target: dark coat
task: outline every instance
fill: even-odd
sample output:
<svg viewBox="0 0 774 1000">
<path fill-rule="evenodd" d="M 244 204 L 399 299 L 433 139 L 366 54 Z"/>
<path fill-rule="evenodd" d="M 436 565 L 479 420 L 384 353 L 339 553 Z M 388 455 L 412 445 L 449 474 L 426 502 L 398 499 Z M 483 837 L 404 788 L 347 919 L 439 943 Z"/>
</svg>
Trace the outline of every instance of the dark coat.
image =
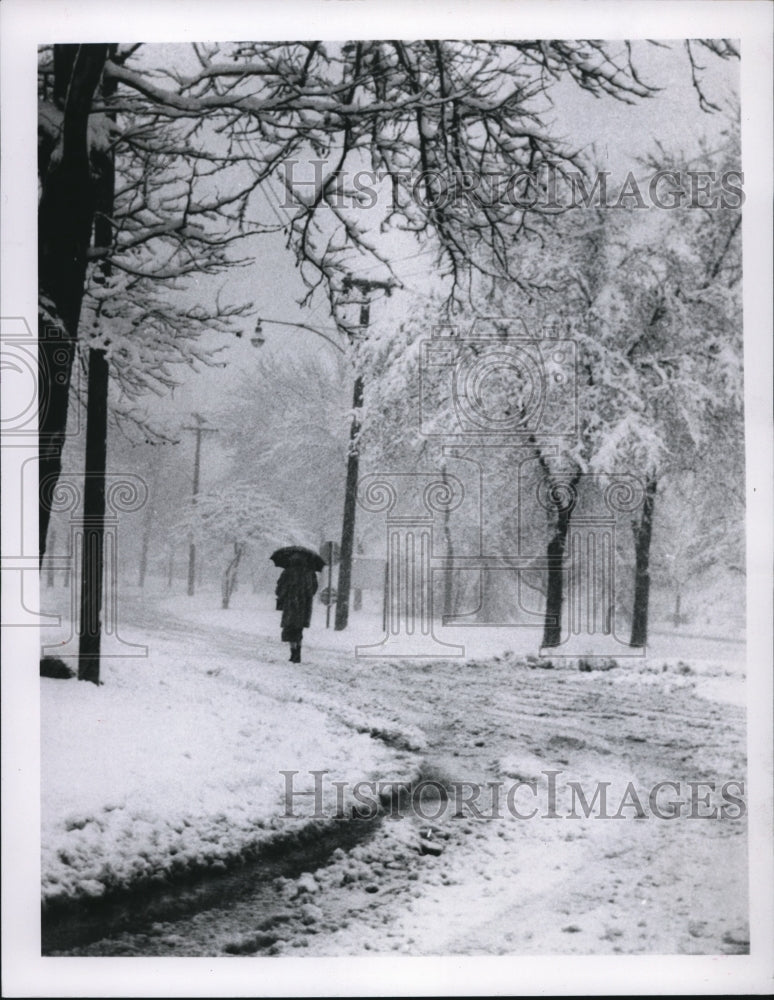
<svg viewBox="0 0 774 1000">
<path fill-rule="evenodd" d="M 309 626 L 312 612 L 313 598 L 318 586 L 316 574 L 311 568 L 301 565 L 293 565 L 283 570 L 276 585 L 277 609 L 282 611 L 281 623 L 284 641 L 294 641 L 296 635 L 299 639 L 301 630 Z"/>
</svg>

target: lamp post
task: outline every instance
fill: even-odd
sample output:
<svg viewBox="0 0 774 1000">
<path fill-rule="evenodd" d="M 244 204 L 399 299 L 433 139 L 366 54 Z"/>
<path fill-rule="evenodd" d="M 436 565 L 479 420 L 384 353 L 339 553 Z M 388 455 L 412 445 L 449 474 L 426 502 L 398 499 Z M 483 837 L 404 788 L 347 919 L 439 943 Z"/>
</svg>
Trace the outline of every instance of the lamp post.
<svg viewBox="0 0 774 1000">
<path fill-rule="evenodd" d="M 303 323 L 258 317 L 256 321 L 256 328 L 251 340 L 251 344 L 256 347 L 261 347 L 265 342 L 265 338 L 263 335 L 263 324 L 267 324 L 301 329 L 312 333 L 322 338 L 342 354 L 346 354 L 344 347 L 335 339 L 333 333 L 329 333 L 319 328 Z"/>
<path fill-rule="evenodd" d="M 348 621 L 354 546 L 357 486 L 359 474 L 359 449 L 358 440 L 360 425 L 358 414 L 363 404 L 363 376 L 358 374 L 355 380 L 353 399 L 353 417 L 351 422 L 341 541 L 335 622 L 334 629 L 339 632 L 347 627 Z M 345 292 L 355 288 L 362 296 L 355 301 L 360 305 L 359 330 L 364 337 L 370 323 L 370 294 L 376 290 L 381 290 L 390 295 L 395 282 L 347 277 L 344 287 Z"/>
<path fill-rule="evenodd" d="M 350 430 L 341 539 L 335 622 L 334 629 L 340 631 L 346 628 L 348 621 L 354 547 L 357 487 L 359 472 L 359 460 L 358 437 L 360 429 L 358 414 L 363 402 L 363 377 L 358 373 L 355 379 L 352 404 L 353 414 Z M 390 295 L 395 282 L 353 278 L 349 276 L 344 280 L 343 289 L 345 293 L 356 290 L 361 296 L 352 303 L 360 306 L 358 329 L 363 335 L 368 328 L 370 317 L 370 293 L 378 288 Z M 256 333 L 260 338 L 258 346 L 263 343 L 262 324 L 267 323 L 303 329 L 321 337 L 343 354 L 347 354 L 340 342 L 324 331 L 307 324 L 259 318 L 256 327 Z"/>
</svg>

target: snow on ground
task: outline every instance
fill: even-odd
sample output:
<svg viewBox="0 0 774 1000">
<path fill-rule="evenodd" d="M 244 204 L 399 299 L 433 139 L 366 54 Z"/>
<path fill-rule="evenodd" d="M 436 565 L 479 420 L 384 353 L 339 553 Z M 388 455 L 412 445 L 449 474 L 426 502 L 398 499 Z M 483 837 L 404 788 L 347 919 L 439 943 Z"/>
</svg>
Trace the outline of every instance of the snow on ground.
<svg viewBox="0 0 774 1000">
<path fill-rule="evenodd" d="M 283 769 L 299 771 L 293 790 L 310 789 L 309 771 L 328 769 L 328 780 L 356 780 L 385 775 L 412 776 L 410 757 L 403 751 L 417 744 L 420 735 L 384 718 L 367 718 L 358 712 L 332 714 L 302 698 L 284 678 L 265 683 L 279 668 L 259 656 L 226 657 L 194 636 L 179 634 L 151 641 L 149 658 L 104 660 L 101 685 L 41 678 L 42 788 L 42 893 L 47 902 L 80 896 L 94 896 L 141 881 L 159 882 L 169 875 L 234 859 L 278 836 L 298 836 L 306 820 L 285 820 Z M 327 785 L 325 814 L 333 814 Z"/>
<path fill-rule="evenodd" d="M 631 655 L 631 651 L 622 643 L 618 661 L 628 675 L 659 672 L 666 663 L 668 670 L 681 671 L 680 663 L 688 664 L 692 673 L 716 677 L 744 679 L 746 656 L 743 635 L 734 631 L 727 639 L 718 628 L 692 632 L 683 627 L 677 630 L 664 623 L 654 622 L 650 629 L 647 656 Z M 213 595 L 200 594 L 192 598 L 183 595 L 167 596 L 163 591 L 158 594 L 159 607 L 173 616 L 201 625 L 263 639 L 277 640 L 278 634 L 278 616 L 271 596 L 263 594 L 254 595 L 242 590 L 235 595 L 230 609 L 222 611 Z M 463 650 L 458 660 L 487 659 L 507 652 L 522 656 L 536 655 L 539 649 L 541 630 L 504 626 L 466 626 L 448 627 L 436 623 L 435 634 L 440 643 L 460 646 Z M 325 608 L 318 603 L 314 610 L 311 627 L 305 633 L 305 644 L 319 660 L 321 654 L 333 653 L 354 655 L 356 647 L 377 644 L 383 636 L 381 615 L 374 611 L 351 612 L 348 628 L 342 632 L 333 631 L 333 614 L 330 629 L 325 628 Z M 575 660 L 556 655 L 553 660 L 558 668 L 564 663 L 571 669 L 576 669 Z M 439 644 L 438 659 L 450 654 Z"/>
<path fill-rule="evenodd" d="M 311 630 L 303 663 L 290 671 L 268 615 L 251 618 L 247 607 L 216 616 L 204 625 L 197 612 L 197 598 L 166 624 L 167 633 L 183 624 L 193 639 L 200 629 L 213 647 L 228 652 L 235 683 L 252 669 L 255 684 L 278 694 L 287 688 L 336 718 L 351 711 L 364 720 L 381 718 L 394 741 L 400 727 L 425 734 L 420 766 L 427 793 L 331 853 L 304 857 L 304 870 L 254 877 L 240 869 L 220 880 L 222 891 L 137 918 L 128 927 L 120 916 L 85 942 L 53 944 L 51 954 L 112 955 L 361 955 L 369 953 L 438 954 L 741 954 L 748 949 L 746 823 L 739 808 L 722 819 L 691 818 L 691 780 L 710 780 L 718 790 L 727 781 L 745 781 L 744 711 L 707 695 L 707 684 L 744 685 L 739 675 L 706 645 L 707 661 L 633 659 L 611 669 L 584 671 L 560 660 L 553 669 L 511 654 L 456 660 L 360 660 L 322 648 L 343 639 Z M 599 783 L 607 785 L 608 817 L 598 800 L 589 817 L 574 813 L 569 782 L 579 782 L 590 804 Z M 676 782 L 659 801 L 684 800 L 677 819 L 661 819 L 651 807 L 649 792 L 662 781 Z M 539 782 L 536 798 L 522 787 L 515 800 L 523 819 L 509 811 L 509 790 L 531 778 Z M 450 792 L 456 786 L 479 790 L 480 815 Z M 548 815 L 547 772 L 557 772 L 558 816 Z M 647 812 L 639 818 L 631 805 L 619 809 L 631 781 Z M 156 643 L 150 624 L 171 613 L 163 600 L 148 617 L 144 635 Z M 238 651 L 262 647 L 258 672 Z M 447 804 L 433 796 L 433 781 L 450 790 Z M 494 809 L 490 781 L 499 788 L 497 816 Z M 299 801 L 300 814 L 311 806 Z"/>
<path fill-rule="evenodd" d="M 127 640 L 149 644 L 148 659 L 105 660 L 103 687 L 69 681 L 42 680 L 43 890 L 47 901 L 88 895 L 238 858 L 276 837 L 293 840 L 317 828 L 309 799 L 294 802 L 297 819 L 284 818 L 282 770 L 296 770 L 295 789 L 310 788 L 309 771 L 326 770 L 324 815 L 335 816 L 332 781 L 410 780 L 419 774 L 477 781 L 526 779 L 558 766 L 572 778 L 611 780 L 617 792 L 632 778 L 642 790 L 658 779 L 743 776 L 744 645 L 685 635 L 655 635 L 647 657 L 622 657 L 613 669 L 580 671 L 576 662 L 556 657 L 551 668 L 525 658 L 536 654 L 536 634 L 514 629 L 438 629 L 439 638 L 465 644 L 465 656 L 427 661 L 354 658 L 354 645 L 380 641 L 380 616 L 356 612 L 346 633 L 326 630 L 324 608 L 316 606 L 300 666 L 289 665 L 271 598 L 240 591 L 226 612 L 212 593 L 184 596 L 126 591 L 118 626 Z M 412 954 L 522 952 L 700 952 L 744 949 L 745 855 L 743 821 L 715 825 L 650 821 L 552 823 L 455 819 L 449 810 L 440 820 L 441 857 L 421 849 L 418 817 L 385 821 L 366 841 L 296 879 L 279 879 L 248 900 L 100 941 L 74 954 L 351 954 L 398 949 Z"/>
</svg>

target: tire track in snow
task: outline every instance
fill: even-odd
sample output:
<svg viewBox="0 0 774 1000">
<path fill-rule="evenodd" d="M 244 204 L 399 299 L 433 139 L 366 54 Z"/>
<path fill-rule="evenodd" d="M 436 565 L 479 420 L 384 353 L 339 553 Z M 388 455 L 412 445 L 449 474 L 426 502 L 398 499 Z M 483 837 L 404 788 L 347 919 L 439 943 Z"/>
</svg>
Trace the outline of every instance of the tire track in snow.
<svg viewBox="0 0 774 1000">
<path fill-rule="evenodd" d="M 469 817 L 443 819 L 444 849 L 441 857 L 421 856 L 411 849 L 410 819 L 385 822 L 369 844 L 338 852 L 306 876 L 276 881 L 270 892 L 180 921 L 157 923 L 143 936 L 102 943 L 102 954 L 356 954 L 397 951 L 420 954 L 719 952 L 744 949 L 743 925 L 746 908 L 744 822 L 676 824 L 653 820 L 589 820 L 483 821 Z M 136 623 L 163 634 L 171 628 L 212 646 L 233 661 L 228 668 L 235 682 L 331 705 L 355 707 L 362 714 L 396 718 L 426 733 L 425 772 L 448 781 L 503 780 L 509 759 L 525 758 L 571 777 L 648 787 L 655 781 L 741 776 L 723 771 L 744 768 L 744 712 L 700 697 L 701 677 L 640 677 L 624 667 L 605 675 L 531 669 L 515 660 L 454 662 L 370 661 L 366 665 L 326 651 L 323 663 L 303 663 L 290 672 L 279 655 L 263 653 L 272 641 L 187 622 L 147 616 Z M 257 659 L 277 670 L 253 677 L 250 662 Z"/>
</svg>

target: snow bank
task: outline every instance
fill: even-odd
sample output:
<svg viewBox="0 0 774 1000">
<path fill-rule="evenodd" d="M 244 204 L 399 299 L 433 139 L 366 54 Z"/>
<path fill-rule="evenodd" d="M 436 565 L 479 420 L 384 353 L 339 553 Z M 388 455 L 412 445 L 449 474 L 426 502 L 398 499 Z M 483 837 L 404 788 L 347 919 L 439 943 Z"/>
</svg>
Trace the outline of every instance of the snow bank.
<svg viewBox="0 0 774 1000">
<path fill-rule="evenodd" d="M 273 670 L 257 656 L 239 676 L 234 659 L 214 654 L 209 662 L 183 638 L 152 646 L 150 659 L 105 661 L 103 686 L 41 678 L 42 808 L 42 894 L 46 904 L 156 882 L 202 867 L 217 866 L 258 850 L 277 837 L 296 839 L 308 831 L 312 809 L 294 810 L 299 818 L 285 818 L 285 770 L 299 771 L 296 788 L 310 787 L 309 771 L 327 769 L 325 795 L 329 796 L 334 781 L 413 777 L 409 757 L 368 735 L 382 724 L 358 718 L 350 725 L 281 688 L 276 698 L 246 678 Z M 323 814 L 332 818 L 335 805 L 326 799 Z M 405 750 L 411 739 L 392 744 Z"/>
</svg>

